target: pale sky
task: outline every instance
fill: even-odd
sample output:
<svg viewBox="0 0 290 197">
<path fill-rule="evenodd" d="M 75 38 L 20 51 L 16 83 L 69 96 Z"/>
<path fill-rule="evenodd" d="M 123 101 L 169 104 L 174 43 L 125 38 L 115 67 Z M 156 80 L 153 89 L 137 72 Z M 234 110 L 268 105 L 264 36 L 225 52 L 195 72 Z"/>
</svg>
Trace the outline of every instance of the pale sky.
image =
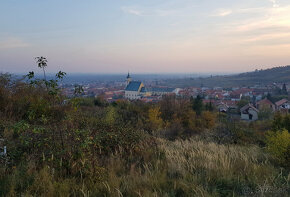
<svg viewBox="0 0 290 197">
<path fill-rule="evenodd" d="M 290 0 L 0 0 L 0 72 L 26 72 L 37 69 L 34 62 L 34 56 L 46 56 L 49 62 L 48 72 L 55 72 L 59 70 L 67 72 L 98 73 L 126 73 L 129 69 L 130 73 L 178 73 L 215 72 L 239 72 L 290 64 Z"/>
</svg>

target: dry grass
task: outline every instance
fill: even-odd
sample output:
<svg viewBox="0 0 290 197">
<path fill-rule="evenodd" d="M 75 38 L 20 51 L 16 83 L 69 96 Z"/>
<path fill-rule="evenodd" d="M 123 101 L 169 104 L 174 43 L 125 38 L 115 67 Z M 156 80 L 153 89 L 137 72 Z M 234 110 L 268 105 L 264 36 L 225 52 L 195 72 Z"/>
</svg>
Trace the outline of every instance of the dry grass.
<svg viewBox="0 0 290 197">
<path fill-rule="evenodd" d="M 289 196 L 289 184 L 290 176 L 272 165 L 268 155 L 264 153 L 261 148 L 254 146 L 247 147 L 235 145 L 221 145 L 196 139 L 184 141 L 169 141 L 162 139 L 158 139 L 158 145 L 159 149 L 154 153 L 155 157 L 144 156 L 145 160 L 141 161 L 128 162 L 127 158 L 123 158 L 118 154 L 111 155 L 106 167 L 106 178 L 104 180 L 94 181 L 85 180 L 79 181 L 73 178 L 69 179 L 56 179 L 52 169 L 46 168 L 38 172 L 28 172 L 35 177 L 34 183 L 27 188 L 25 195 L 64 196 L 114 196 L 118 197 L 127 196 L 151 197 L 196 196 Z M 11 187 L 10 195 L 15 194 L 17 184 Z M 14 180 L 17 181 L 17 173 Z"/>
<path fill-rule="evenodd" d="M 178 177 L 182 180 L 186 179 L 190 179 L 197 188 L 201 188 L 201 190 L 193 189 L 195 192 L 204 190 L 217 195 L 223 193 L 223 189 L 229 195 L 231 191 L 233 195 L 249 195 L 247 194 L 262 196 L 266 194 L 271 196 L 271 192 L 279 196 L 287 195 L 287 188 L 289 192 L 289 185 L 290 175 L 282 177 L 282 172 L 280 172 L 271 165 L 269 160 L 269 156 L 262 151 L 262 149 L 256 146 L 247 146 L 249 147 L 234 145 L 219 145 L 215 143 L 190 139 L 192 140 L 169 142 L 171 141 L 160 140 L 160 147 L 165 153 L 168 164 L 168 170 L 172 176 Z M 284 184 L 282 188 L 277 185 L 282 183 Z"/>
<path fill-rule="evenodd" d="M 270 163 L 268 155 L 264 153 L 261 148 L 254 146 L 247 147 L 234 145 L 220 145 L 199 140 L 175 141 L 175 142 L 159 139 L 159 147 L 161 151 L 157 159 L 139 166 L 135 163 L 130 166 L 129 170 L 124 168 L 125 163 L 116 156 L 112 157 L 110 164 L 108 167 L 109 179 L 104 184 L 103 182 L 107 196 L 169 196 L 266 196 L 287 196 L 289 191 L 289 183 L 290 177 L 278 170 Z"/>
</svg>

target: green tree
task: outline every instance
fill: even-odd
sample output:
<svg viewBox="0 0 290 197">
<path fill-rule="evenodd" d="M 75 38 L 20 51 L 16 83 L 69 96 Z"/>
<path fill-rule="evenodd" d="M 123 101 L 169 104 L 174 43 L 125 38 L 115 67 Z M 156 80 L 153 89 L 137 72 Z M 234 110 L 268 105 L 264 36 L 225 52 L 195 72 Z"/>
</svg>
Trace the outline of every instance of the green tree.
<svg viewBox="0 0 290 197">
<path fill-rule="evenodd" d="M 210 103 L 206 103 L 205 108 L 206 111 L 213 111 L 214 109 L 212 102 L 210 100 Z"/>
<path fill-rule="evenodd" d="M 108 106 L 108 103 L 103 97 L 99 96 L 94 99 L 94 104 L 95 106 L 104 107 Z"/>
<path fill-rule="evenodd" d="M 273 112 L 270 108 L 263 108 L 259 110 L 258 116 L 260 120 L 267 120 L 271 119 Z"/>
<path fill-rule="evenodd" d="M 201 115 L 203 110 L 203 103 L 202 99 L 200 95 L 198 95 L 194 100 L 191 96 L 191 102 L 192 108 L 196 113 L 197 115 Z"/>
<path fill-rule="evenodd" d="M 240 111 L 240 109 L 246 105 L 251 101 L 246 98 L 242 98 L 237 104 L 238 108 L 238 111 Z"/>
<path fill-rule="evenodd" d="M 288 95 L 286 84 L 284 82 L 281 93 L 283 95 Z"/>
<path fill-rule="evenodd" d="M 276 113 L 274 116 L 272 123 L 272 127 L 273 131 L 278 131 L 283 129 L 287 129 L 286 130 L 290 131 L 290 114 L 284 114 L 284 115 L 280 113 Z"/>
<path fill-rule="evenodd" d="M 266 97 L 267 99 L 274 103 L 275 103 L 275 100 L 269 92 Z"/>
</svg>

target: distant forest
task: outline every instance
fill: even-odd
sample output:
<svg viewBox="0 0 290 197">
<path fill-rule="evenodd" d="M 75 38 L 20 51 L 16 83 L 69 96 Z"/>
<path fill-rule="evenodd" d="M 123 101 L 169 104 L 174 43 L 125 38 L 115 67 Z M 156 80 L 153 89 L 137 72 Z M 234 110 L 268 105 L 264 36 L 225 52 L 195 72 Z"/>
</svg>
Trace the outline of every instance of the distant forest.
<svg viewBox="0 0 290 197">
<path fill-rule="evenodd" d="M 182 88 L 187 87 L 193 86 L 198 87 L 223 87 L 246 86 L 250 86 L 260 84 L 282 83 L 286 83 L 290 82 L 290 65 L 286 66 L 277 67 L 269 69 L 261 70 L 256 70 L 252 72 L 240 73 L 242 74 L 216 76 L 206 77 L 193 78 L 179 79 L 173 79 L 162 82 L 165 85 Z"/>
</svg>

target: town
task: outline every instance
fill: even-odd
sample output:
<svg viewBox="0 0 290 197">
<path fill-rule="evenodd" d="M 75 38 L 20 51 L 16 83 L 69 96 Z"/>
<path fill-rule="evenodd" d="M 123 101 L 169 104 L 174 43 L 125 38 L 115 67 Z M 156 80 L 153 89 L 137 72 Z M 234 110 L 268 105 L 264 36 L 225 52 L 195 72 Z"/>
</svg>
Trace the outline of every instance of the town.
<svg viewBox="0 0 290 197">
<path fill-rule="evenodd" d="M 274 83 L 266 85 L 256 85 L 248 87 L 242 87 L 244 86 L 230 88 L 216 87 L 189 87 L 183 88 L 177 87 L 157 86 L 158 82 L 148 80 L 144 82 L 138 80 L 134 80 L 130 73 L 122 81 L 113 81 L 98 83 L 91 82 L 83 85 L 83 90 L 79 96 L 84 97 L 101 98 L 110 103 L 120 100 L 125 100 L 134 101 L 138 100 L 147 103 L 156 103 L 161 100 L 164 95 L 174 95 L 181 98 L 195 98 L 199 95 L 201 97 L 204 105 L 211 105 L 219 112 L 228 114 L 232 117 L 238 119 L 250 121 L 267 118 L 277 111 L 284 113 L 288 113 L 290 109 L 290 103 L 288 99 L 288 94 L 290 87 L 284 83 Z M 73 84 L 62 84 L 63 93 L 69 97 L 73 97 L 75 89 Z"/>
</svg>

